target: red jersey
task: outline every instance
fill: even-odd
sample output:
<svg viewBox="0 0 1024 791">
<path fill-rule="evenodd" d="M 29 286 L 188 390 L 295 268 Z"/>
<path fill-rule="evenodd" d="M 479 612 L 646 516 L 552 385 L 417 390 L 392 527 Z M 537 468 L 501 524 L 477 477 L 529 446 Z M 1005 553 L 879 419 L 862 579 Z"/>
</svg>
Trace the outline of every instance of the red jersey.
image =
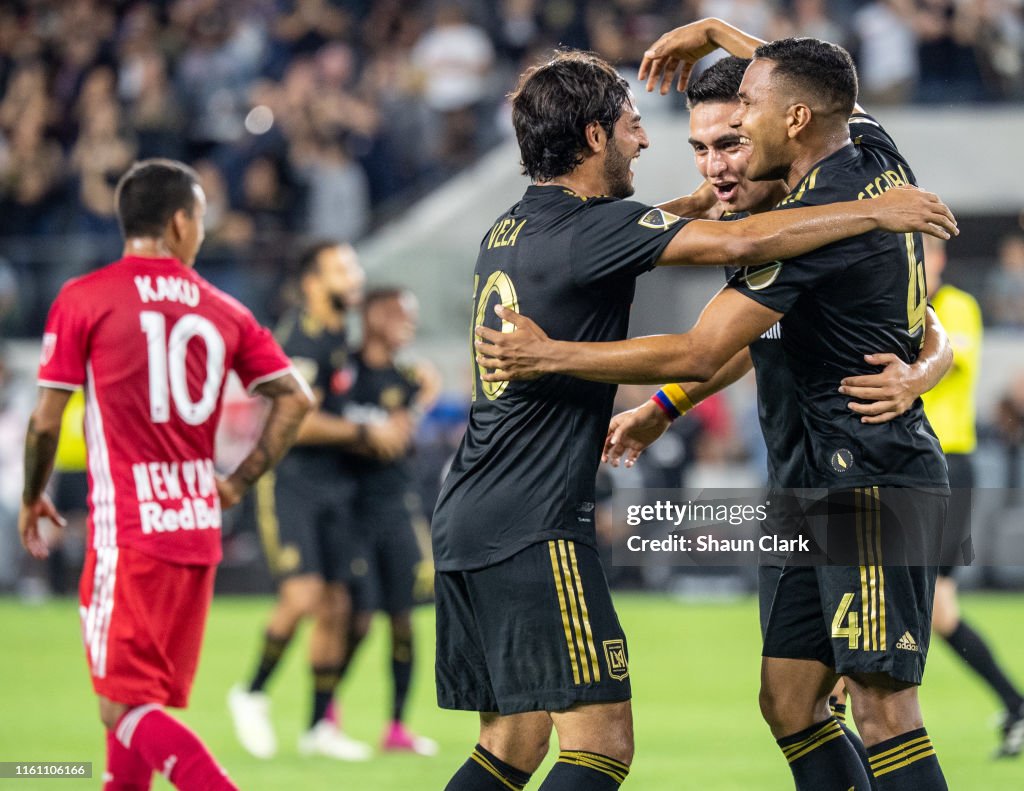
<svg viewBox="0 0 1024 791">
<path fill-rule="evenodd" d="M 39 373 L 39 386 L 62 389 L 85 388 L 89 497 L 89 541 L 92 548 L 131 547 L 167 562 L 212 565 L 221 559 L 221 514 L 214 476 L 214 443 L 227 371 L 234 370 L 248 390 L 290 371 L 290 362 L 267 330 L 260 325 L 246 308 L 173 258 L 127 257 L 97 271 L 68 282 L 59 293 L 48 315 Z"/>
</svg>

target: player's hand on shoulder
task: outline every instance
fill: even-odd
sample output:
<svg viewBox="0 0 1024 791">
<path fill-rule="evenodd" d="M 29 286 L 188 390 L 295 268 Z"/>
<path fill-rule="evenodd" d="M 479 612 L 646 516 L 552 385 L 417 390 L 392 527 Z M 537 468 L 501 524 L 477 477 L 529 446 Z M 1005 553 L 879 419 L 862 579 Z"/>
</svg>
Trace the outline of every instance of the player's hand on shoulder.
<svg viewBox="0 0 1024 791">
<path fill-rule="evenodd" d="M 872 200 L 869 205 L 882 230 L 899 233 L 920 232 L 943 239 L 959 234 L 955 217 L 948 207 L 933 193 L 908 185 L 891 188 Z"/>
<path fill-rule="evenodd" d="M 495 306 L 495 312 L 502 320 L 502 330 L 495 330 L 482 326 L 476 326 L 476 359 L 479 365 L 488 370 L 482 373 L 481 380 L 489 382 L 536 378 L 546 372 L 544 365 L 552 341 L 537 324 L 527 317 L 499 304 Z"/>
<path fill-rule="evenodd" d="M 921 393 L 912 367 L 893 353 L 865 355 L 865 361 L 872 365 L 883 366 L 882 370 L 875 374 L 847 377 L 842 380 L 839 392 L 858 400 L 848 402 L 848 409 L 862 416 L 861 423 L 874 424 L 889 422 L 909 410 Z"/>
<path fill-rule="evenodd" d="M 41 559 L 48 557 L 49 549 L 46 541 L 40 530 L 40 519 L 47 518 L 56 528 L 62 528 L 66 526 L 66 521 L 59 513 L 48 496 L 44 494 L 36 502 L 28 504 L 24 503 L 20 507 L 18 523 L 19 535 L 23 546 L 34 558 Z"/>
<path fill-rule="evenodd" d="M 643 452 L 666 431 L 671 424 L 671 420 L 655 403 L 649 401 L 639 407 L 616 414 L 611 420 L 601 460 L 617 468 L 621 461 L 626 468 L 631 468 Z"/>
</svg>

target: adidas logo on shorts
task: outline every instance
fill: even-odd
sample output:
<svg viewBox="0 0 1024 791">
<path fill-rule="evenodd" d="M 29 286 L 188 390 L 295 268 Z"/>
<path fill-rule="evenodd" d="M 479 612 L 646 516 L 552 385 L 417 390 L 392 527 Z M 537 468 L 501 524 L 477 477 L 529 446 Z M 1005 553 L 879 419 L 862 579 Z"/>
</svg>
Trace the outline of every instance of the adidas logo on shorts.
<svg viewBox="0 0 1024 791">
<path fill-rule="evenodd" d="M 908 630 L 896 643 L 896 648 L 908 651 L 919 652 L 919 647 L 915 640 Z"/>
</svg>

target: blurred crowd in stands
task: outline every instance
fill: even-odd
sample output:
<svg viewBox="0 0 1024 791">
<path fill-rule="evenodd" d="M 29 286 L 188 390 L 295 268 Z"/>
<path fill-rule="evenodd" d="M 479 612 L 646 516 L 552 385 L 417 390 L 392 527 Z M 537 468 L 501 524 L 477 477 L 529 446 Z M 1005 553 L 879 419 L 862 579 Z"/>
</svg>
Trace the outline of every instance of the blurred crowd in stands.
<svg viewBox="0 0 1024 791">
<path fill-rule="evenodd" d="M 1019 0 L 554 0 L 71 0 L 6 0 L 0 3 L 0 326 L 6 335 L 37 333 L 45 309 L 63 279 L 118 255 L 112 197 L 115 181 L 133 159 L 158 155 L 185 159 L 200 171 L 210 204 L 204 272 L 269 320 L 278 309 L 280 265 L 295 234 L 355 239 L 473 160 L 504 133 L 503 98 L 524 66 L 559 44 L 593 49 L 630 71 L 659 32 L 701 16 L 720 16 L 764 38 L 806 34 L 843 42 L 859 57 L 864 95 L 873 102 L 977 102 L 1021 99 L 1024 14 Z M 1020 264 L 1006 275 L 1021 290 Z M 1021 300 L 1009 310 L 1020 324 Z"/>
</svg>

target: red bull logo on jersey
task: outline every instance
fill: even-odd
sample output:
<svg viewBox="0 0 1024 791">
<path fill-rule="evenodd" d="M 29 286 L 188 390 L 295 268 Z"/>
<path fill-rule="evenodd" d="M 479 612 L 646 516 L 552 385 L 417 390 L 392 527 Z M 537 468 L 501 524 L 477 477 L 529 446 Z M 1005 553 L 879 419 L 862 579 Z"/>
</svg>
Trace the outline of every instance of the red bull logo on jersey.
<svg viewBox="0 0 1024 791">
<path fill-rule="evenodd" d="M 198 460 L 182 462 L 147 462 L 132 464 L 142 531 L 144 535 L 182 530 L 221 529 L 221 512 L 212 460 Z"/>
<path fill-rule="evenodd" d="M 197 284 L 185 278 L 158 276 L 154 278 L 148 275 L 135 277 L 134 282 L 143 303 L 160 302 L 168 301 L 180 303 L 195 308 L 200 302 L 200 292 Z"/>
</svg>

